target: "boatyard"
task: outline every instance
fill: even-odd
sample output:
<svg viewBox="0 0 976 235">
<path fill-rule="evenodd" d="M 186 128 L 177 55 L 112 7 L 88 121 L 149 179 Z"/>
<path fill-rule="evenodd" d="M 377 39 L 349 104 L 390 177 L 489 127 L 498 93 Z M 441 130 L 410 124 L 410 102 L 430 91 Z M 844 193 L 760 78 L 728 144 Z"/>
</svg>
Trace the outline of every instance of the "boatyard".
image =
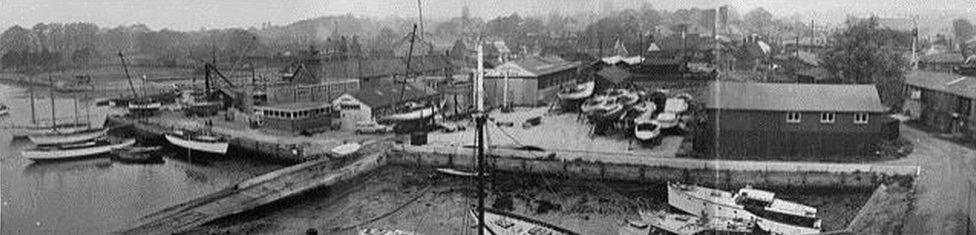
<svg viewBox="0 0 976 235">
<path fill-rule="evenodd" d="M 0 201 L 2 234 L 567 234 L 969 234 L 976 229 L 976 144 L 976 31 L 969 10 L 930 12 L 882 3 L 823 3 L 849 9 L 910 13 L 867 16 L 848 10 L 836 14 L 814 6 L 809 14 L 756 3 L 692 3 L 688 6 L 637 1 L 456 3 L 420 1 L 413 3 L 330 3 L 327 15 L 316 5 L 299 7 L 311 15 L 294 15 L 295 3 L 250 2 L 244 5 L 269 11 L 255 15 L 237 5 L 190 3 L 148 14 L 154 3 L 137 3 L 123 12 L 79 6 L 78 23 L 59 23 L 42 11 L 9 19 L 12 24 L 0 36 Z M 220 18 L 204 23 L 202 15 Z"/>
</svg>

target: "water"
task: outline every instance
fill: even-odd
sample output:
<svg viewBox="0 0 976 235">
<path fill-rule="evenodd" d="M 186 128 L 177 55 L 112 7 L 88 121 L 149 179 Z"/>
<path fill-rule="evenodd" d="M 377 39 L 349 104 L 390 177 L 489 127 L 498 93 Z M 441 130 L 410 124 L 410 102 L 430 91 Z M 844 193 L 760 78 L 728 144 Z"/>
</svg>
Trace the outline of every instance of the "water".
<svg viewBox="0 0 976 235">
<path fill-rule="evenodd" d="M 151 165 L 125 164 L 111 161 L 107 156 L 78 160 L 54 162 L 34 162 L 20 156 L 20 151 L 33 146 L 27 139 L 12 139 L 8 132 L 0 129 L 0 212 L 0 234 L 105 234 L 127 226 L 138 218 L 154 211 L 209 193 L 251 177 L 283 166 L 236 158 L 203 161 L 197 158 L 190 162 L 182 157 L 165 159 L 166 163 Z M 5 123 L 29 123 L 30 117 L 29 100 L 25 99 L 25 90 L 0 84 L 0 101 L 11 108 L 11 115 L 3 118 Z M 75 109 L 69 100 L 58 100 L 58 115 L 70 117 Z M 49 105 L 43 116 L 40 109 L 37 117 L 50 116 Z M 46 100 L 37 100 L 38 104 L 51 102 Z M 175 155 L 187 153 L 173 150 Z"/>
</svg>

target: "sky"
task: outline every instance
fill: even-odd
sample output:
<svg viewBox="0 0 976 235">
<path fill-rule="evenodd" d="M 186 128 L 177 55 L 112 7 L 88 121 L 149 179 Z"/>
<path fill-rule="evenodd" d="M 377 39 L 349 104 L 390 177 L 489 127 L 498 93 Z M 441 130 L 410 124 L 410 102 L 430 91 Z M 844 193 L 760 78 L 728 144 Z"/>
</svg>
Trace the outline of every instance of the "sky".
<svg viewBox="0 0 976 235">
<path fill-rule="evenodd" d="M 417 15 L 417 0 L 412 0 L 0 0 L 0 28 L 5 29 L 14 25 L 29 27 L 40 22 L 90 22 L 105 27 L 143 23 L 154 29 L 194 30 L 204 28 L 257 27 L 266 22 L 278 25 L 285 25 L 296 21 L 330 15 L 346 15 L 381 17 L 392 15 L 412 17 Z M 467 5 L 473 15 L 485 18 L 507 15 L 517 12 L 524 15 L 536 15 L 553 13 L 598 12 L 609 7 L 616 9 L 629 8 L 638 8 L 645 2 L 658 9 L 673 9 L 694 7 L 711 8 L 723 4 L 731 5 L 743 14 L 748 10 L 757 7 L 762 7 L 779 16 L 797 15 L 807 19 L 811 17 L 840 21 L 848 14 L 863 15 L 872 14 L 903 17 L 913 13 L 926 12 L 930 14 L 949 11 L 959 14 L 976 15 L 976 0 L 796 0 L 570 0 L 421 0 L 426 18 L 440 18 L 458 16 L 463 6 Z"/>
</svg>

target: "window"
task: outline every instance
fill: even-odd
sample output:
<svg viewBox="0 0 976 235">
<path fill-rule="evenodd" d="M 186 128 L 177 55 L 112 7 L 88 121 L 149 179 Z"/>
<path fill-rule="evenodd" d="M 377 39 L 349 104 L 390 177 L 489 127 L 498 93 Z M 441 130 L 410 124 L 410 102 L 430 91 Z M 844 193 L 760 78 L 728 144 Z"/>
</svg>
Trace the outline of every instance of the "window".
<svg viewBox="0 0 976 235">
<path fill-rule="evenodd" d="M 357 104 L 340 104 L 340 108 L 344 110 L 351 110 L 360 109 L 360 106 Z"/>
<path fill-rule="evenodd" d="M 852 121 L 856 124 L 867 124 L 869 115 L 866 113 L 858 113 L 854 114 L 854 121 Z"/>
<path fill-rule="evenodd" d="M 835 113 L 831 112 L 823 112 L 825 113 L 821 113 L 821 118 L 820 122 L 823 123 L 834 123 L 835 119 Z"/>
<path fill-rule="evenodd" d="M 787 114 L 786 121 L 789 123 L 800 123 L 801 121 L 801 114 L 797 112 L 788 112 Z"/>
</svg>

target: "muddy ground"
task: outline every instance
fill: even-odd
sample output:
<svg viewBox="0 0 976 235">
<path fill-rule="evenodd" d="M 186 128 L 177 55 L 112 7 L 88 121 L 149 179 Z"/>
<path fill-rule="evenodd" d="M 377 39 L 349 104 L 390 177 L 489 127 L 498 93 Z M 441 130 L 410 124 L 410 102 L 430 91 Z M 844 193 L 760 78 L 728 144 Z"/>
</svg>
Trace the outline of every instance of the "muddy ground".
<svg viewBox="0 0 976 235">
<path fill-rule="evenodd" d="M 320 234 L 355 234 L 360 228 L 381 228 L 407 230 L 426 234 L 477 234 L 473 228 L 476 223 L 469 211 L 477 204 L 477 180 L 446 176 L 429 169 L 421 169 L 398 166 L 386 166 L 369 175 L 342 185 L 312 192 L 250 212 L 216 221 L 193 230 L 188 234 L 302 234 L 313 228 Z M 626 218 L 637 218 L 637 211 L 643 209 L 666 209 L 666 189 L 664 184 L 602 181 L 502 174 L 494 176 L 486 206 L 506 210 L 544 221 L 584 234 L 615 234 Z M 819 208 L 825 231 L 844 228 L 872 193 L 868 190 L 852 192 L 781 191 L 782 197 Z"/>
</svg>

